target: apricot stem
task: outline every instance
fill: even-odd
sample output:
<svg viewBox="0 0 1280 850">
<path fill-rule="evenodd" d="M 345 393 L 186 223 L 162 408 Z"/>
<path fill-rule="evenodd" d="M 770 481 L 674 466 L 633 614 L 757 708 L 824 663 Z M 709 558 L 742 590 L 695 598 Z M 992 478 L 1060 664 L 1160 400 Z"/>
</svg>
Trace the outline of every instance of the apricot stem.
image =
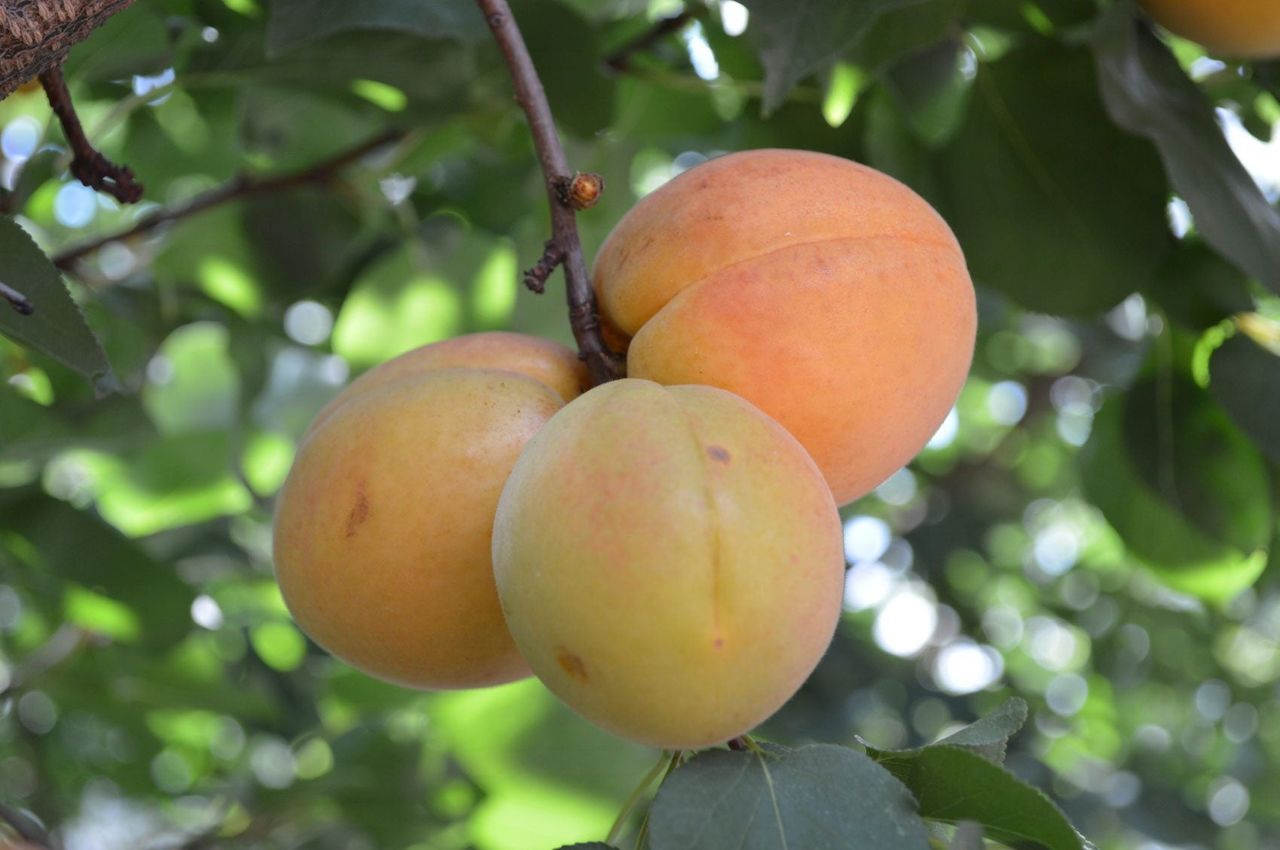
<svg viewBox="0 0 1280 850">
<path fill-rule="evenodd" d="M 625 801 L 606 838 L 604 843 L 612 845 L 621 835 L 629 818 L 653 782 L 665 771 L 669 773 L 672 754 L 663 749 L 658 760 L 644 776 Z"/>
<path fill-rule="evenodd" d="M 594 383 L 599 384 L 624 376 L 625 362 L 604 343 L 594 295 L 576 225 L 575 210 L 560 197 L 557 187 L 574 177 L 558 135 L 544 89 L 518 26 L 506 0 L 476 0 L 493 33 L 510 71 L 517 101 L 526 115 L 541 168 L 544 174 L 550 209 L 552 235 L 540 264 L 554 259 L 564 270 L 571 326 L 581 357 L 587 364 Z"/>
</svg>

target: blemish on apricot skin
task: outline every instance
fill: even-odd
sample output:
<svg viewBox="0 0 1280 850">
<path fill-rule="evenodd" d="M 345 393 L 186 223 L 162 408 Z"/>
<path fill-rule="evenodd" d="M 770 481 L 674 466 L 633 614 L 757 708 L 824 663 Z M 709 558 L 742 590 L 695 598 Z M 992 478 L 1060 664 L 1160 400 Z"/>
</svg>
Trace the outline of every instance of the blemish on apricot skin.
<svg viewBox="0 0 1280 850">
<path fill-rule="evenodd" d="M 589 682 L 590 678 L 584 662 L 580 657 L 563 647 L 559 647 L 556 651 L 556 658 L 558 663 L 568 676 L 579 682 L 585 684 Z"/>
<path fill-rule="evenodd" d="M 728 464 L 731 460 L 731 455 L 728 450 L 723 447 L 716 445 L 710 445 L 706 450 L 708 455 L 714 460 Z"/>
<path fill-rule="evenodd" d="M 356 488 L 355 501 L 348 515 L 344 535 L 348 538 L 355 536 L 360 527 L 368 518 L 370 510 L 368 498 L 363 484 L 358 484 Z"/>
</svg>

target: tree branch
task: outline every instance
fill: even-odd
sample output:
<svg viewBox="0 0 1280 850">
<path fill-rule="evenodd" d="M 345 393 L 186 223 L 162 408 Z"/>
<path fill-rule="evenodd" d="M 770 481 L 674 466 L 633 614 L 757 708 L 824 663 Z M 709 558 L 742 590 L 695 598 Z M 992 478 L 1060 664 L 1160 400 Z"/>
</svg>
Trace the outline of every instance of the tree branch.
<svg viewBox="0 0 1280 850">
<path fill-rule="evenodd" d="M 594 296 L 577 230 L 574 208 L 560 197 L 563 187 L 574 180 L 575 174 L 569 169 L 544 90 L 519 29 L 506 0 L 476 0 L 496 39 L 512 76 L 517 101 L 525 112 L 545 180 L 551 214 L 552 237 L 538 265 L 526 273 L 526 282 L 531 276 L 543 282 L 557 263 L 564 269 L 570 321 L 581 358 L 586 362 L 595 383 L 602 383 L 623 376 L 625 368 L 624 361 L 607 347 L 603 339 Z"/>
<path fill-rule="evenodd" d="M 403 138 L 405 133 L 399 130 L 390 130 L 373 137 L 358 145 L 331 158 L 296 172 L 263 177 L 241 174 L 220 186 L 198 195 L 174 207 L 158 209 L 141 217 L 134 225 L 123 231 L 86 242 L 56 254 L 53 258 L 54 265 L 61 269 L 68 269 L 81 258 L 95 252 L 109 243 L 126 240 L 165 224 L 186 218 L 233 200 L 329 181 L 340 171 L 369 153 Z"/>
<path fill-rule="evenodd" d="M 100 640 L 99 636 L 77 626 L 64 624 L 40 646 L 34 650 L 24 659 L 24 663 L 13 672 L 9 682 L 0 691 L 0 698 L 27 685 L 34 679 L 72 657 L 83 648 Z"/>
<path fill-rule="evenodd" d="M 695 19 L 696 15 L 691 10 L 687 9 L 678 14 L 657 20 L 649 29 L 611 53 L 604 60 L 604 66 L 619 73 L 628 69 L 631 57 L 636 53 L 647 50 L 667 36 L 680 31 Z"/>
<path fill-rule="evenodd" d="M 114 164 L 94 148 L 84 132 L 64 80 L 61 67 L 56 67 L 42 73 L 39 78 L 53 111 L 58 118 L 74 157 L 70 167 L 71 172 L 82 184 L 108 193 L 122 203 L 135 203 L 142 198 L 143 185 L 137 182 L 132 171 L 126 166 Z"/>
<path fill-rule="evenodd" d="M 14 310 L 22 315 L 29 315 L 33 314 L 35 310 L 34 306 L 24 294 L 0 281 L 0 297 L 7 301 Z"/>
</svg>

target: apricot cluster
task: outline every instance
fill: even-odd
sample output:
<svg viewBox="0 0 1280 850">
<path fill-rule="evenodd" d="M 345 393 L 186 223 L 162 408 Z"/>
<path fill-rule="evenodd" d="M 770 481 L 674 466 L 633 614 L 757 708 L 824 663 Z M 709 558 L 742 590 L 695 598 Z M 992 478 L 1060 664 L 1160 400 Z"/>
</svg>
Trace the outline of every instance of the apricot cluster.
<svg viewBox="0 0 1280 850">
<path fill-rule="evenodd" d="M 1140 4 L 1155 22 L 1178 35 L 1201 44 L 1211 52 L 1230 58 L 1259 59 L 1280 57 L 1280 4 L 1273 0 L 1140 0 Z"/>
<path fill-rule="evenodd" d="M 838 506 L 868 491 L 918 452 L 949 410 L 968 370 L 976 325 L 972 285 L 952 232 L 925 201 L 889 177 L 846 160 L 808 152 L 771 150 L 729 155 L 693 169 L 642 200 L 617 226 L 601 250 L 593 275 L 603 317 L 616 344 L 627 349 L 630 377 L 591 389 L 573 352 L 556 344 L 517 334 L 480 334 L 420 348 L 367 372 L 320 412 L 304 437 L 277 506 L 274 559 L 283 596 L 300 626 L 327 650 L 372 675 L 408 686 L 437 689 L 497 684 L 533 673 L 580 715 L 620 735 L 660 747 L 685 749 L 714 744 L 744 733 L 776 711 L 811 673 L 831 640 L 839 615 L 844 566 Z"/>
</svg>

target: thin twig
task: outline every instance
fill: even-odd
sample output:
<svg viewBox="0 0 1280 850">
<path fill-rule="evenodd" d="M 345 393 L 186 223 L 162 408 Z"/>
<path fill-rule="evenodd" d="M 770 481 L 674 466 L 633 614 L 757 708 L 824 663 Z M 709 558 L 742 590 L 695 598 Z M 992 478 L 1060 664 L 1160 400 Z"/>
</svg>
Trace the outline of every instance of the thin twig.
<svg viewBox="0 0 1280 850">
<path fill-rule="evenodd" d="M 392 130 L 380 134 L 340 154 L 302 170 L 285 174 L 269 176 L 239 175 L 220 186 L 198 195 L 179 205 L 158 209 L 141 217 L 135 224 L 123 231 L 89 241 L 56 254 L 53 258 L 54 265 L 62 269 L 68 269 L 79 259 L 98 250 L 109 243 L 126 240 L 154 229 L 163 224 L 180 220 L 236 199 L 290 189 L 309 184 L 327 182 L 343 169 L 372 151 L 398 140 L 404 136 L 404 131 Z"/>
<path fill-rule="evenodd" d="M 143 186 L 135 178 L 133 172 L 126 166 L 114 164 L 94 148 L 84 132 L 63 77 L 61 67 L 56 67 L 41 74 L 39 78 L 52 109 L 59 120 L 74 157 L 70 167 L 72 173 L 82 184 L 108 193 L 122 203 L 135 203 L 142 198 Z"/>
<path fill-rule="evenodd" d="M 678 14 L 660 19 L 648 29 L 607 56 L 604 60 L 604 65 L 611 70 L 620 72 L 628 69 L 632 55 L 647 50 L 669 35 L 678 32 L 694 20 L 696 16 L 691 10 L 687 9 Z"/>
<path fill-rule="evenodd" d="M 595 383 L 603 383 L 622 376 L 625 367 L 622 359 L 612 352 L 603 340 L 593 292 L 577 230 L 574 209 L 560 199 L 557 187 L 574 176 L 561 145 L 543 87 L 516 22 L 506 0 L 476 0 L 496 39 L 510 71 L 517 100 L 526 114 L 534 144 L 545 179 L 551 214 L 552 242 L 558 249 L 559 261 L 564 270 L 570 321 L 580 356 L 586 362 Z"/>
<path fill-rule="evenodd" d="M 86 646 L 102 641 L 100 636 L 74 625 L 65 624 L 60 627 L 40 646 L 28 654 L 19 668 L 13 672 L 7 684 L 0 689 L 0 699 L 26 685 L 44 673 L 66 661 Z"/>
<path fill-rule="evenodd" d="M 53 843 L 48 833 L 41 824 L 29 815 L 0 801 L 0 824 L 6 825 L 19 837 L 32 846 L 51 850 Z"/>
<path fill-rule="evenodd" d="M 35 310 L 34 306 L 31 302 L 24 294 L 0 281 L 0 297 L 7 301 L 14 310 L 22 315 L 29 315 L 33 314 Z"/>
</svg>

